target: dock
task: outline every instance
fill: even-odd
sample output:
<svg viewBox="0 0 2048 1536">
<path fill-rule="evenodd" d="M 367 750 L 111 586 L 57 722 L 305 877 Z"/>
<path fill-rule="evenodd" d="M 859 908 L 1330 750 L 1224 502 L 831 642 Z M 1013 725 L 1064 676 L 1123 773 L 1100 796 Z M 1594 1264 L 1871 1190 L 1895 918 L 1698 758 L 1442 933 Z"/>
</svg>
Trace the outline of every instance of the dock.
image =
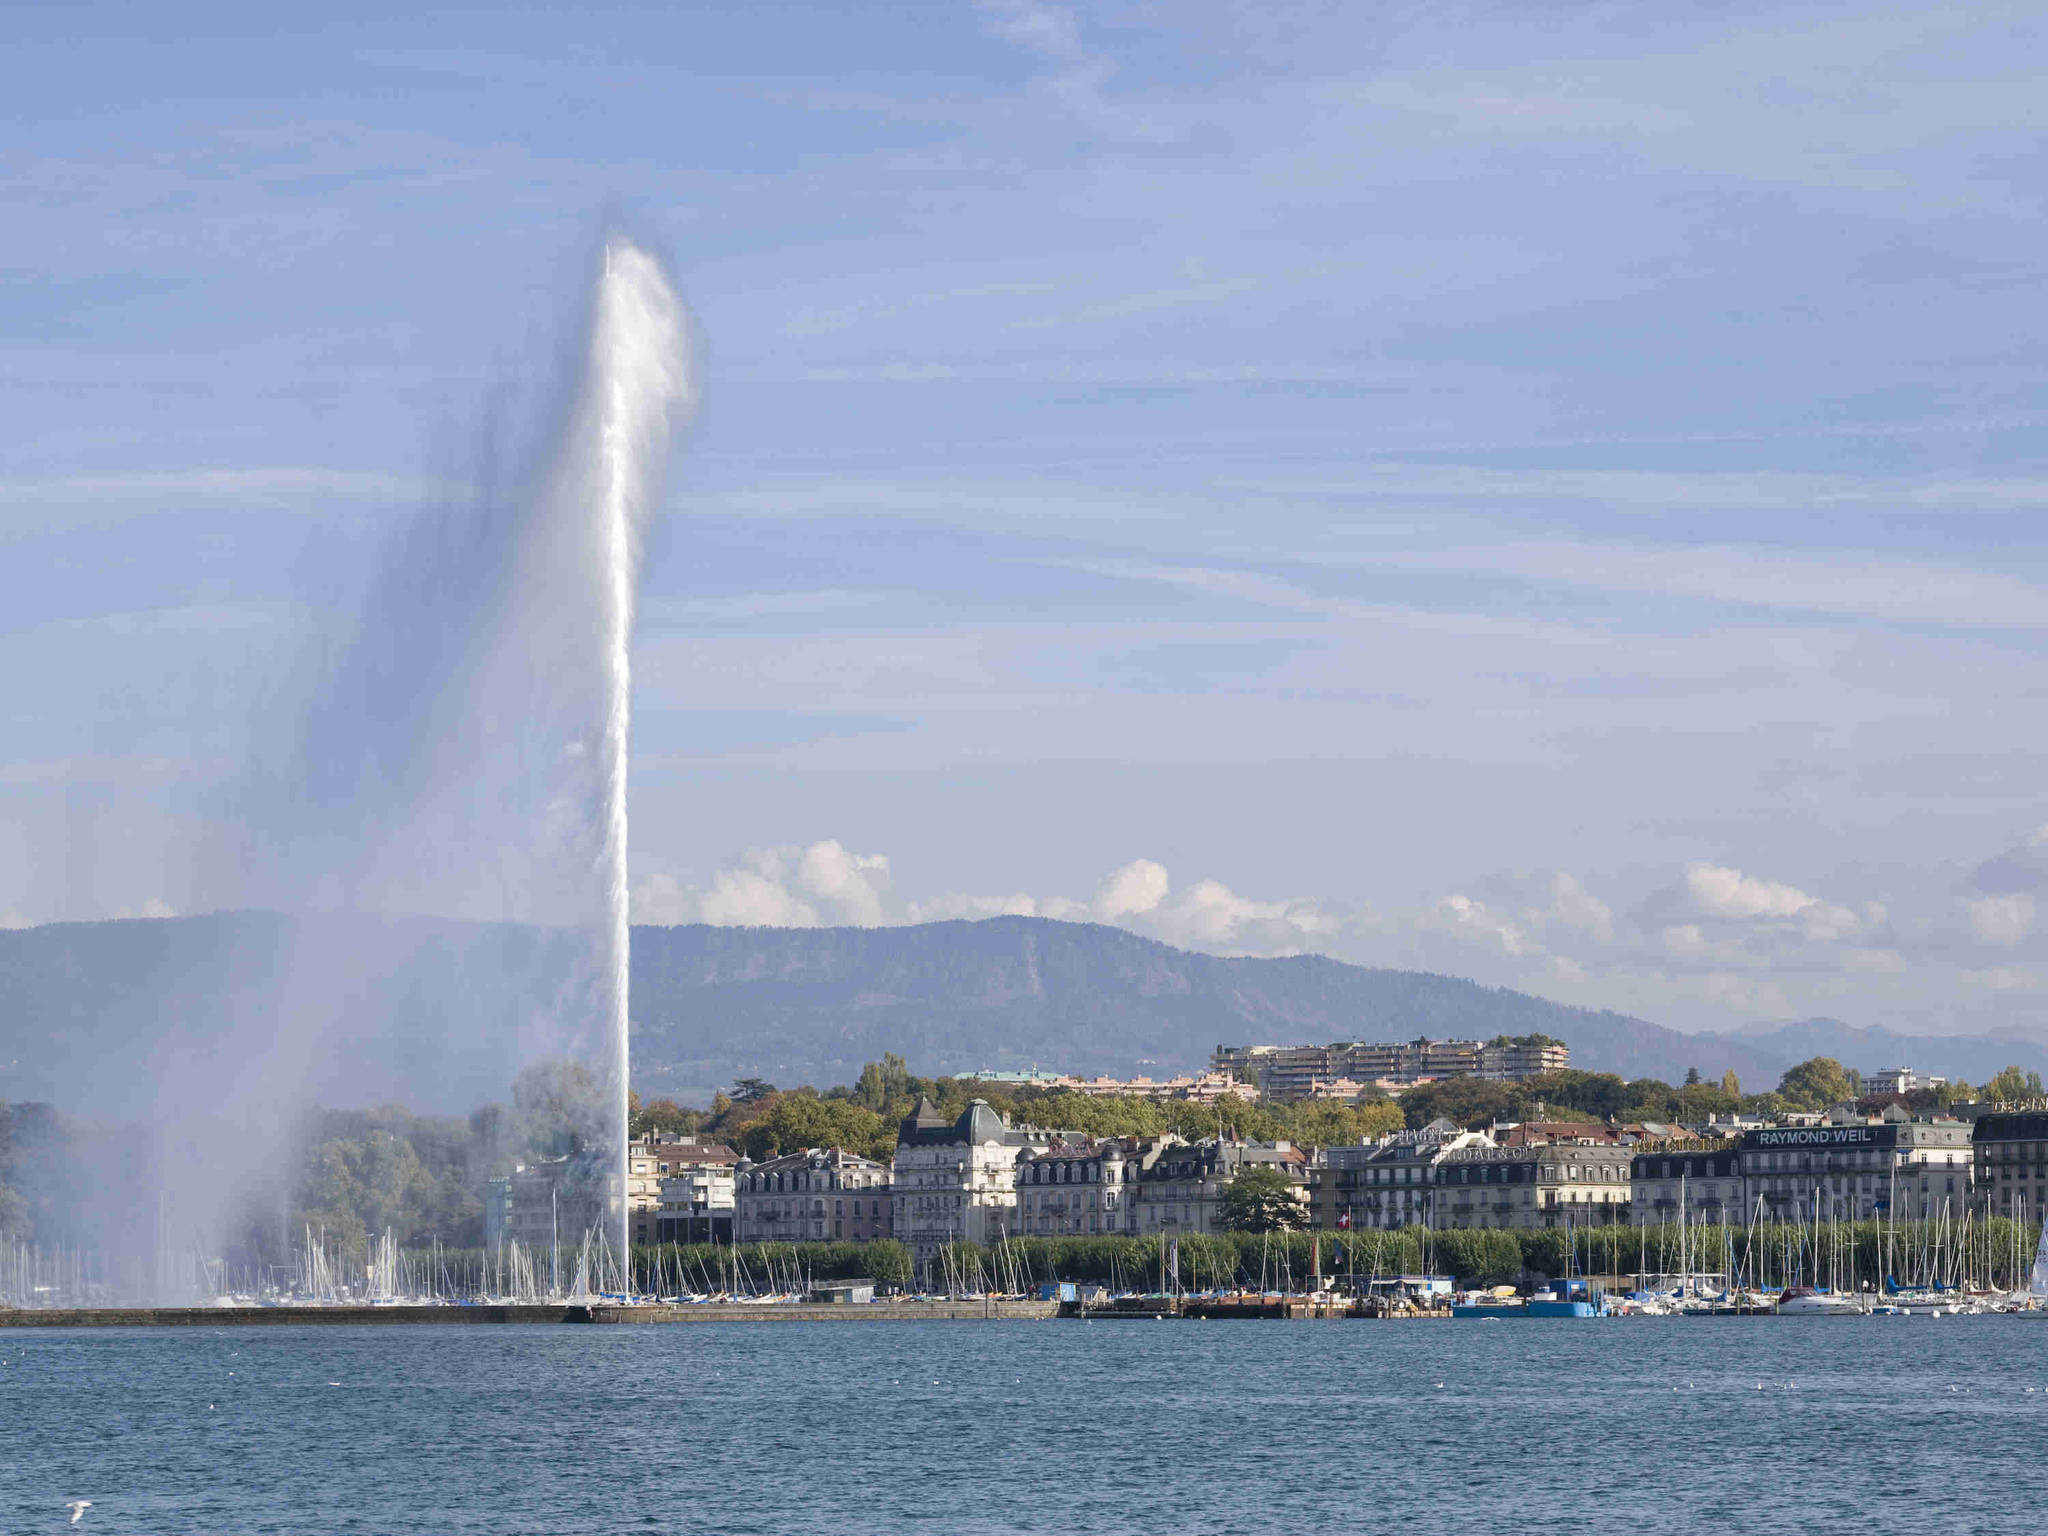
<svg viewBox="0 0 2048 1536">
<path fill-rule="evenodd" d="M 1117 1297 L 1100 1303 L 1062 1302 L 1059 1316 L 1087 1320 L 1308 1320 L 1312 1321 L 1446 1319 L 1452 1315 L 1448 1309 L 1389 1309 L 1343 1296 L 1329 1295 L 1228 1294 L 1171 1296 L 1162 1295 Z"/>
<path fill-rule="evenodd" d="M 257 1326 L 464 1325 L 558 1325 L 762 1322 L 1042 1321 L 1058 1315 L 1057 1302 L 993 1299 L 925 1300 L 863 1304 L 794 1303 L 610 1304 L 343 1305 L 158 1308 L 0 1309 L 0 1328 L 246 1327 Z"/>
</svg>

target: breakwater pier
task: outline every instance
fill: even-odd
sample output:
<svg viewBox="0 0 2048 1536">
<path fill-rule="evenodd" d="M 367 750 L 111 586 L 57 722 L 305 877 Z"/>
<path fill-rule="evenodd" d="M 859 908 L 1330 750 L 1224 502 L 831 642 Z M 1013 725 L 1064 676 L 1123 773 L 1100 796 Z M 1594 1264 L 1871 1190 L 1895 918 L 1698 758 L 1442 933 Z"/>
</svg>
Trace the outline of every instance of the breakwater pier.
<svg viewBox="0 0 2048 1536">
<path fill-rule="evenodd" d="M 71 1328 L 413 1325 L 561 1325 L 827 1321 L 835 1322 L 1043 1320 L 1057 1316 L 1058 1303 L 1015 1299 L 965 1299 L 845 1304 L 807 1303 L 781 1304 L 716 1303 L 700 1304 L 523 1303 L 456 1305 L 351 1305 L 155 1308 L 98 1308 L 0 1309 L 0 1327 Z"/>
</svg>

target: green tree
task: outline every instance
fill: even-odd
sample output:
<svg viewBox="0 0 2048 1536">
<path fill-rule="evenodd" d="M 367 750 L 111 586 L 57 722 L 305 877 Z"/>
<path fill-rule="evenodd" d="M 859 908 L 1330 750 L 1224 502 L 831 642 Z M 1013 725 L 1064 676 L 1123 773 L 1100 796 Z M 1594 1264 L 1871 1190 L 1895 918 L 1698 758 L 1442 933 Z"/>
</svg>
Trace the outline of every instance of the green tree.
<svg viewBox="0 0 2048 1536">
<path fill-rule="evenodd" d="M 1692 1066 L 1687 1069 L 1682 1085 L 1684 1087 L 1691 1087 L 1699 1085 L 1703 1080 L 1697 1066 Z"/>
<path fill-rule="evenodd" d="M 1721 1081 L 1721 1090 L 1732 1099 L 1740 1100 L 1741 1094 L 1741 1088 L 1738 1076 L 1734 1070 L 1730 1069 L 1723 1074 Z"/>
<path fill-rule="evenodd" d="M 1405 1122 L 1401 1112 L 1390 1100 L 1353 1104 L 1323 1100 L 1305 1102 L 1291 1107 L 1291 1113 L 1284 1116 L 1288 1138 L 1298 1145 L 1311 1148 L 1355 1144 L 1401 1128 Z"/>
<path fill-rule="evenodd" d="M 1225 1190 L 1221 1215 L 1224 1226 L 1231 1231 L 1256 1233 L 1292 1230 L 1305 1224 L 1306 1214 L 1296 1186 L 1284 1171 L 1271 1165 L 1254 1165 L 1240 1171 Z"/>
<path fill-rule="evenodd" d="M 908 1087 L 910 1075 L 903 1057 L 894 1053 L 885 1053 L 881 1063 L 870 1062 L 864 1065 L 851 1095 L 855 1102 L 876 1114 L 887 1114 L 894 1103 L 911 1098 Z"/>
<path fill-rule="evenodd" d="M 1816 1057 L 1795 1065 L 1783 1075 L 1777 1091 L 1782 1098 L 1796 1107 L 1812 1110 L 1822 1110 L 1858 1097 L 1857 1084 L 1839 1061 L 1828 1057 Z"/>
<path fill-rule="evenodd" d="M 434 1191 L 434 1182 L 409 1142 L 380 1128 L 359 1139 L 328 1141 L 317 1150 L 307 1167 L 300 1194 L 301 1224 L 323 1225 L 344 1235 L 353 1248 L 363 1232 L 379 1233 L 390 1227 L 401 1240 L 413 1238 Z"/>
<path fill-rule="evenodd" d="M 1419 1128 L 1440 1117 L 1465 1127 L 1483 1125 L 1493 1120 L 1517 1120 L 1525 1117 L 1529 1101 L 1514 1086 L 1468 1078 L 1454 1078 L 1412 1087 L 1401 1096 L 1400 1103 L 1408 1128 Z"/>
<path fill-rule="evenodd" d="M 1629 1086 L 1617 1075 L 1568 1069 L 1527 1078 L 1518 1087 L 1525 1099 L 1543 1105 L 1548 1113 L 1563 1109 L 1600 1119 L 1618 1115 L 1629 1101 Z"/>
<path fill-rule="evenodd" d="M 809 1147 L 836 1147 L 884 1162 L 893 1154 L 895 1127 L 882 1116 L 849 1100 L 823 1098 L 808 1089 L 777 1094 L 759 1105 L 761 1112 L 739 1123 L 736 1140 L 739 1148 L 756 1161 Z"/>
<path fill-rule="evenodd" d="M 2043 1097 L 2043 1080 L 2038 1072 L 2026 1072 L 2016 1064 L 2008 1066 L 1996 1074 L 1984 1085 L 1983 1098 L 1991 1101 L 2010 1102 Z"/>
<path fill-rule="evenodd" d="M 547 1059 L 524 1068 L 513 1081 L 512 1095 L 519 1140 L 530 1154 L 541 1157 L 559 1156 L 576 1150 L 586 1128 L 601 1121 L 600 1092 L 594 1076 L 583 1063 Z"/>
<path fill-rule="evenodd" d="M 706 1117 L 703 1111 L 681 1106 L 672 1099 L 664 1098 L 641 1104 L 637 1095 L 629 1095 L 629 1133 L 636 1138 L 658 1132 L 674 1135 L 688 1135 L 697 1132 L 702 1126 Z"/>
</svg>

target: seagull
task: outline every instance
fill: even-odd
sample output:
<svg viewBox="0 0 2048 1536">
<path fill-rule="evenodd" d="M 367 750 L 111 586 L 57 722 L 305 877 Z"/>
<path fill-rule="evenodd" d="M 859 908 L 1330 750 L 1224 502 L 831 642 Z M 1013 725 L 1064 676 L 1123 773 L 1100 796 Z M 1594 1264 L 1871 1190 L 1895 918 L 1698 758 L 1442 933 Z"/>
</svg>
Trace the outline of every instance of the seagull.
<svg viewBox="0 0 2048 1536">
<path fill-rule="evenodd" d="M 66 1506 L 70 1512 L 70 1524 L 76 1524 L 80 1522 L 86 1510 L 92 1506 L 92 1501 L 85 1499 L 76 1499 L 67 1502 Z"/>
</svg>

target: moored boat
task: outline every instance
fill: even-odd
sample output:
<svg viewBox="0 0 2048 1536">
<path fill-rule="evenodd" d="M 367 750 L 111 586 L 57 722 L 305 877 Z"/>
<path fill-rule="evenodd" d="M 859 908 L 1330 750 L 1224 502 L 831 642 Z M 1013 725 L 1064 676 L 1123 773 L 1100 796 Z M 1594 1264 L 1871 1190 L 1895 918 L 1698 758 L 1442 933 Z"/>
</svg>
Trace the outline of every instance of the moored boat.
<svg viewBox="0 0 2048 1536">
<path fill-rule="evenodd" d="M 1866 1309 L 1864 1303 L 1854 1296 L 1808 1286 L 1796 1286 L 1786 1290 L 1777 1303 L 1776 1310 L 1779 1315 L 1795 1316 L 1862 1315 Z"/>
</svg>

